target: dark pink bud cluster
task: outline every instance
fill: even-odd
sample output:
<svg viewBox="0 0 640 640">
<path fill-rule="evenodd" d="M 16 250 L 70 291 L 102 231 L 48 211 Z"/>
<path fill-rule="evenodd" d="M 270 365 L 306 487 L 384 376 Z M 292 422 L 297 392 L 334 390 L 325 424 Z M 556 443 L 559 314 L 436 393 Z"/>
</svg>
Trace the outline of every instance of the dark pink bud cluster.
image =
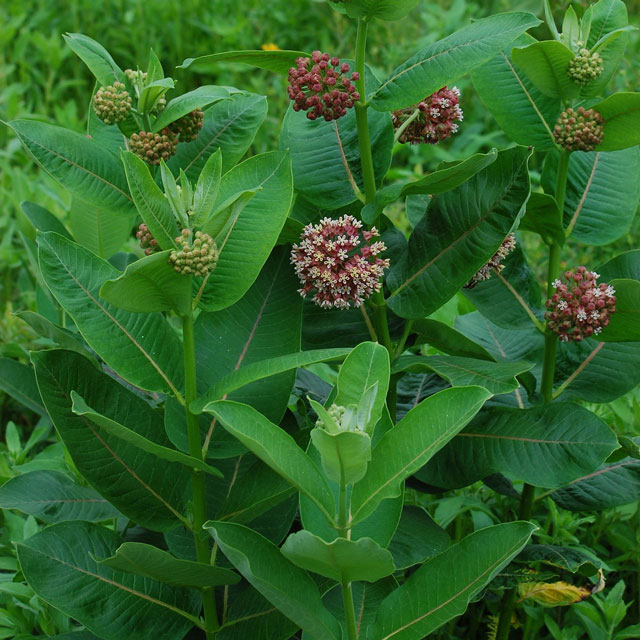
<svg viewBox="0 0 640 640">
<path fill-rule="evenodd" d="M 159 165 L 161 159 L 166 161 L 176 153 L 178 141 L 178 138 L 172 131 L 165 127 L 160 132 L 156 133 L 142 131 L 138 133 L 134 133 L 129 140 L 129 150 L 135 154 L 150 165 Z"/>
<path fill-rule="evenodd" d="M 398 139 L 398 142 L 416 144 L 423 143 L 436 144 L 457 132 L 458 128 L 458 122 L 463 120 L 463 112 L 459 105 L 460 92 L 455 86 L 450 89 L 446 86 L 415 105 L 392 112 L 392 120 L 396 131 L 400 129 L 409 119 L 413 118 L 403 131 Z M 418 109 L 418 115 L 414 115 Z"/>
<path fill-rule="evenodd" d="M 380 236 L 374 226 L 370 231 L 362 230 L 362 223 L 349 214 L 336 219 L 325 218 L 315 225 L 309 224 L 304 228 L 300 243 L 293 246 L 290 260 L 303 287 L 297 291 L 304 297 L 314 290 L 313 301 L 321 307 L 347 309 L 352 305 L 358 307 L 374 292 L 380 291 L 381 287 L 380 279 L 384 271 L 389 265 L 389 260 L 376 257 L 387 248 L 382 241 L 369 242 L 372 238 Z M 361 237 L 365 243 L 361 247 Z"/>
<path fill-rule="evenodd" d="M 179 135 L 179 142 L 190 142 L 196 140 L 203 125 L 204 115 L 202 109 L 198 108 L 170 124 L 167 128 L 176 135 Z"/>
<path fill-rule="evenodd" d="M 578 342 L 593 335 L 598 335 L 609 323 L 611 314 L 616 311 L 615 288 L 605 283 L 597 284 L 597 280 L 600 276 L 595 272 L 588 272 L 585 266 L 580 266 L 574 271 L 565 271 L 564 276 L 565 282 L 558 278 L 552 283 L 555 291 L 551 298 L 546 301 L 547 310 L 545 314 L 548 328 L 564 342 L 574 341 Z"/>
<path fill-rule="evenodd" d="M 506 257 L 516 247 L 516 239 L 514 234 L 509 234 L 503 242 L 498 250 L 486 264 L 478 270 L 465 286 L 465 288 L 474 288 L 478 283 L 489 279 L 494 270 L 499 273 L 505 268 L 502 262 Z"/>
<path fill-rule="evenodd" d="M 593 109 L 585 110 L 582 106 L 576 110 L 569 108 L 561 113 L 554 128 L 554 138 L 556 143 L 568 151 L 593 151 L 604 139 L 604 119 L 601 114 Z"/>
<path fill-rule="evenodd" d="M 159 248 L 156 240 L 151 233 L 145 223 L 141 223 L 138 228 L 136 235 L 140 242 L 140 247 L 144 249 L 145 255 L 150 255 Z"/>
<path fill-rule="evenodd" d="M 353 107 L 355 102 L 361 98 L 353 83 L 360 79 L 360 75 L 356 72 L 351 73 L 351 78 L 347 77 L 350 67 L 347 63 L 341 63 L 337 57 L 332 57 L 327 53 L 314 51 L 311 59 L 304 57 L 296 58 L 297 67 L 289 68 L 289 79 L 288 93 L 290 98 L 294 103 L 292 108 L 296 111 L 307 111 L 307 119 L 314 120 L 322 116 L 326 121 L 335 120 L 345 115 L 348 109 Z"/>
</svg>

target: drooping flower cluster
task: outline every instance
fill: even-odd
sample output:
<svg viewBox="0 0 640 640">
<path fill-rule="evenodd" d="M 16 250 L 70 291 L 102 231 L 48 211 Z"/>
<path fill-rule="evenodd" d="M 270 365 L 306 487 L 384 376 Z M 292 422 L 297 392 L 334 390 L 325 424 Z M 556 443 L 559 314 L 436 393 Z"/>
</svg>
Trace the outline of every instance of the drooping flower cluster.
<svg viewBox="0 0 640 640">
<path fill-rule="evenodd" d="M 455 86 L 450 89 L 445 86 L 416 105 L 392 112 L 392 119 L 396 132 L 413 116 L 414 118 L 406 127 L 398 138 L 399 142 L 415 144 L 423 143 L 436 144 L 457 132 L 458 128 L 458 122 L 463 120 L 463 112 L 459 105 L 460 92 Z M 415 116 L 416 108 L 420 112 Z"/>
<path fill-rule="evenodd" d="M 144 249 L 145 255 L 150 255 L 159 248 L 156 240 L 153 236 L 145 223 L 141 223 L 138 228 L 138 231 L 136 232 L 136 236 L 140 241 L 140 247 Z"/>
<path fill-rule="evenodd" d="M 111 125 L 123 121 L 128 115 L 131 109 L 132 102 L 131 97 L 125 89 L 125 85 L 120 82 L 115 82 L 112 86 L 102 87 L 96 92 L 93 102 L 93 109 L 97 116 L 106 124 Z"/>
<path fill-rule="evenodd" d="M 582 106 L 576 110 L 569 108 L 561 113 L 554 129 L 554 138 L 556 143 L 569 151 L 592 151 L 604 140 L 604 119 L 601 114 L 592 109 L 585 110 Z"/>
<path fill-rule="evenodd" d="M 355 102 L 361 98 L 353 83 L 359 80 L 360 76 L 356 71 L 351 74 L 351 78 L 347 77 L 350 67 L 347 63 L 341 63 L 337 57 L 332 57 L 327 53 L 314 51 L 311 59 L 304 57 L 300 57 L 296 59 L 297 67 L 289 68 L 289 79 L 288 94 L 293 103 L 293 110 L 298 111 L 307 111 L 307 119 L 314 120 L 321 117 L 328 121 L 337 119 L 345 115 L 348 109 L 353 107 Z"/>
<path fill-rule="evenodd" d="M 180 247 L 179 251 L 172 251 L 169 258 L 169 262 L 176 271 L 184 275 L 206 276 L 214 269 L 218 260 L 219 252 L 215 243 L 211 235 L 196 230 L 193 242 L 191 242 L 192 232 L 188 229 L 183 229 L 180 236 L 174 238 Z"/>
<path fill-rule="evenodd" d="M 382 241 L 369 242 L 372 238 L 380 236 L 375 227 L 368 231 L 361 231 L 362 223 L 349 214 L 336 219 L 325 218 L 315 225 L 309 224 L 304 228 L 300 243 L 293 246 L 291 260 L 302 286 L 298 291 L 304 297 L 309 293 L 315 291 L 313 301 L 322 308 L 348 309 L 352 305 L 358 307 L 373 293 L 381 290 L 380 279 L 384 271 L 389 265 L 389 260 L 376 257 L 387 248 Z M 365 246 L 361 246 L 361 236 Z"/>
<path fill-rule="evenodd" d="M 159 165 L 161 159 L 166 161 L 177 152 L 178 137 L 169 128 L 165 127 L 160 132 L 156 133 L 142 131 L 136 134 L 133 134 L 129 140 L 129 149 L 148 164 L 153 165 Z"/>
<path fill-rule="evenodd" d="M 516 245 L 516 239 L 514 234 L 509 234 L 502 243 L 498 250 L 486 264 L 478 270 L 465 286 L 465 288 L 474 288 L 478 283 L 489 279 L 494 269 L 499 273 L 505 268 L 502 262 L 510 252 L 514 250 Z"/>
<path fill-rule="evenodd" d="M 609 323 L 610 317 L 616 310 L 615 288 L 605 283 L 597 284 L 599 273 L 587 271 L 586 267 L 580 266 L 574 271 L 567 270 L 564 274 L 564 283 L 561 279 L 557 279 L 552 283 L 555 291 L 551 298 L 546 301 L 547 310 L 545 314 L 548 328 L 564 342 L 574 341 L 578 342 L 593 335 L 598 335 Z"/>
<path fill-rule="evenodd" d="M 203 126 L 204 116 L 203 110 L 199 108 L 194 110 L 170 124 L 168 127 L 174 134 L 179 136 L 179 142 L 190 142 L 195 140 Z"/>
<path fill-rule="evenodd" d="M 567 72 L 572 81 L 582 86 L 586 86 L 599 77 L 603 73 L 604 66 L 602 57 L 596 52 L 592 53 L 586 48 L 581 48 L 576 56 L 568 64 Z"/>
</svg>

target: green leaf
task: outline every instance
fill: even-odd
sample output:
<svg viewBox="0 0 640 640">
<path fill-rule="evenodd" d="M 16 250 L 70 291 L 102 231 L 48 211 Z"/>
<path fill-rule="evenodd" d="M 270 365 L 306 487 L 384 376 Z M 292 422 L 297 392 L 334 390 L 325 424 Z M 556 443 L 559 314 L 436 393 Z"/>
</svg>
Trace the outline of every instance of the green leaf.
<svg viewBox="0 0 640 640">
<path fill-rule="evenodd" d="M 494 407 L 486 409 L 421 471 L 417 476 L 424 482 L 443 488 L 464 487 L 495 472 L 506 473 L 535 486 L 551 488 L 560 487 L 597 468 L 618 445 L 616 437 L 605 423 L 593 413 L 573 403 L 555 403 L 550 405 L 522 410 L 503 407 Z"/>
<path fill-rule="evenodd" d="M 528 29 L 537 26 L 541 22 L 530 13 L 513 12 L 500 14 L 478 20 L 437 42 L 429 45 L 417 53 L 393 71 L 386 81 L 369 96 L 372 108 L 381 111 L 389 111 L 407 107 L 418 102 L 444 86 L 450 84 L 468 72 L 491 59 Z"/>
<path fill-rule="evenodd" d="M 542 330 L 541 322 L 544 316 L 541 295 L 541 290 L 534 272 L 530 267 L 520 246 L 516 247 L 503 261 L 504 269 L 500 272 L 494 269 L 490 279 L 484 281 L 469 289 L 464 289 L 464 296 L 484 315 L 496 324 L 507 329 L 525 329 L 532 325 Z"/>
<path fill-rule="evenodd" d="M 182 351 L 178 337 L 166 319 L 158 314 L 149 314 L 142 316 L 118 309 L 100 299 L 99 290 L 104 281 L 115 278 L 121 274 L 116 268 L 75 244 L 53 233 L 38 234 L 40 265 L 46 284 L 58 301 L 72 318 L 88 344 L 120 375 L 132 383 L 145 389 L 161 391 L 170 390 L 176 392 L 182 387 L 183 379 Z"/>
<path fill-rule="evenodd" d="M 156 106 L 161 97 L 171 89 L 175 88 L 175 84 L 172 78 L 163 78 L 146 84 L 138 99 L 137 106 L 138 113 L 148 115 Z"/>
<path fill-rule="evenodd" d="M 176 155 L 169 160 L 168 165 L 173 172 L 177 173 L 179 168 L 183 168 L 189 179 L 195 181 L 203 169 L 209 157 L 220 148 L 222 152 L 222 174 L 226 173 L 242 158 L 252 142 L 259 127 L 265 118 L 267 110 L 266 97 L 250 93 L 245 92 L 231 95 L 228 99 L 215 103 L 204 111 L 204 123 L 196 140 L 186 144 L 179 144 Z"/>
<path fill-rule="evenodd" d="M 200 304 L 205 310 L 214 311 L 226 308 L 241 298 L 255 281 L 277 240 L 291 207 L 293 199 L 293 181 L 289 154 L 285 152 L 271 152 L 255 156 L 240 164 L 223 176 L 215 205 L 224 202 L 233 194 L 255 189 L 257 192 L 229 225 L 226 235 L 218 244 L 220 256 L 216 267 L 204 284 Z"/>
<path fill-rule="evenodd" d="M 280 149 L 290 149 L 296 191 L 317 207 L 329 211 L 355 202 L 365 187 L 361 163 L 355 109 L 350 109 L 345 116 L 330 122 L 319 119 L 311 122 L 304 112 L 295 112 L 290 105 L 283 121 L 279 143 Z M 390 114 L 369 110 L 368 118 L 375 179 L 377 184 L 381 183 L 390 166 L 393 143 L 393 130 Z M 365 68 L 366 85 L 375 88 L 380 83 L 370 68 Z M 353 67 L 353 61 L 342 60 Z"/>
<path fill-rule="evenodd" d="M 415 228 L 409 240 L 408 251 L 392 267 L 387 278 L 387 285 L 392 293 L 387 304 L 396 314 L 406 318 L 421 318 L 433 312 L 453 296 L 494 254 L 516 223 L 529 195 L 529 182 L 527 163 L 532 151 L 519 147 L 500 152 L 495 162 L 452 191 L 438 195 L 433 198 L 425 215 Z"/>
<path fill-rule="evenodd" d="M 453 618 L 465 612 L 469 600 L 494 578 L 500 570 L 522 549 L 535 529 L 534 525 L 524 522 L 514 522 L 490 527 L 476 531 L 434 558 L 428 561 L 419 569 L 400 587 L 391 593 L 382 603 L 378 610 L 375 624 L 367 636 L 371 640 L 421 640 Z"/>
<path fill-rule="evenodd" d="M 116 307 L 127 311 L 143 313 L 165 311 L 172 309 L 183 315 L 187 314 L 191 307 L 191 279 L 177 272 L 169 263 L 170 250 L 152 254 L 128 265 L 124 273 L 116 278 L 105 282 L 100 289 L 100 297 Z"/>
<path fill-rule="evenodd" d="M 152 82 L 164 78 L 164 73 L 161 62 L 156 54 L 153 49 L 150 49 L 149 56 L 149 61 L 147 69 L 147 81 Z"/>
<path fill-rule="evenodd" d="M 20 204 L 21 209 L 33 227 L 37 230 L 44 231 L 54 231 L 70 240 L 73 239 L 63 224 L 52 212 L 37 204 L 29 201 L 25 201 Z"/>
<path fill-rule="evenodd" d="M 392 429 L 385 434 L 373 451 L 366 475 L 353 489 L 351 509 L 353 522 L 361 521 L 372 512 L 381 500 L 397 496 L 402 486 L 402 481 L 417 471 L 441 448 L 463 428 L 480 409 L 491 394 L 481 387 L 458 387 L 439 392 L 425 400 L 413 409 Z"/>
<path fill-rule="evenodd" d="M 519 230 L 531 231 L 539 234 L 547 245 L 555 243 L 563 247 L 566 238 L 562 222 L 562 216 L 559 210 L 558 205 L 554 198 L 550 195 L 533 191 L 527 203 L 525 216 L 521 220 L 519 226 Z"/>
<path fill-rule="evenodd" d="M 601 281 L 608 282 L 617 278 L 625 278 L 636 280 L 640 280 L 640 250 L 633 250 L 625 252 L 614 257 L 605 264 L 598 267 L 596 271 L 601 275 Z"/>
<path fill-rule="evenodd" d="M 640 170 L 640 150 L 635 148 L 605 153 L 601 152 L 571 153 L 564 214 L 564 225 L 567 231 L 575 240 L 594 245 L 608 244 L 617 239 L 629 230 L 635 215 L 640 195 L 640 182 L 628 179 L 628 175 L 633 175 Z M 542 179 L 545 191 L 552 193 L 554 189 L 555 174 L 557 166 L 557 154 L 550 154 L 545 163 Z"/>
<path fill-rule="evenodd" d="M 523 48 L 513 48 L 511 52 L 511 59 L 528 77 L 539 90 L 545 95 L 552 98 L 558 98 L 564 101 L 568 101 L 576 97 L 580 91 L 580 86 L 570 78 L 567 71 L 570 62 L 575 57 L 573 51 L 559 41 L 552 40 L 548 41 L 535 42 Z"/>
<path fill-rule="evenodd" d="M 401 517 L 398 527 L 388 548 L 392 555 L 397 569 L 401 570 L 422 563 L 427 559 L 437 555 L 445 550 L 450 545 L 450 539 L 445 530 L 437 525 L 423 508 L 408 505 L 403 508 Z"/>
<path fill-rule="evenodd" d="M 194 457 L 151 441 L 135 431 L 101 414 L 90 407 L 78 393 L 71 391 L 70 396 L 72 403 L 72 412 L 76 415 L 84 417 L 107 433 L 142 451 L 146 452 L 159 459 L 180 464 L 190 469 L 195 469 L 222 478 L 221 472 L 217 469 Z"/>
<path fill-rule="evenodd" d="M 99 522 L 120 516 L 119 512 L 106 500 L 91 488 L 80 486 L 69 477 L 56 471 L 41 470 L 14 477 L 0 487 L 0 509 L 13 509 L 33 516 L 46 523 L 53 523 L 71 520 L 84 520 L 92 522 Z"/>
<path fill-rule="evenodd" d="M 226 309 L 215 312 L 202 312 L 196 321 L 194 329 L 196 343 L 199 347 L 196 356 L 199 391 L 203 392 L 229 375 L 242 377 L 245 368 L 255 365 L 264 366 L 264 361 L 300 351 L 302 299 L 297 292 L 297 280 L 289 262 L 289 251 L 279 247 L 271 255 L 254 284 L 240 300 Z M 233 391 L 225 391 L 211 400 L 219 399 L 227 393 L 229 399 L 251 405 L 273 422 L 279 423 L 286 409 L 295 379 L 295 371 L 289 369 L 272 376 L 260 376 Z"/>
<path fill-rule="evenodd" d="M 241 525 L 211 521 L 203 525 L 208 529 L 224 554 L 248 581 L 272 604 L 305 631 L 314 637 L 330 640 L 337 640 L 343 636 L 337 621 L 326 609 L 322 603 L 318 589 L 312 579 L 304 572 L 284 557 L 278 548 L 259 534 Z"/>
<path fill-rule="evenodd" d="M 317 363 L 341 359 L 352 350 L 344 347 L 335 349 L 322 349 L 301 352 L 273 358 L 263 361 L 258 361 L 233 371 L 220 379 L 201 397 L 192 402 L 190 406 L 191 410 L 197 413 L 202 412 L 206 404 L 222 398 L 229 393 L 252 382 L 273 376 L 283 372 Z"/>
<path fill-rule="evenodd" d="M 114 81 L 124 81 L 124 73 L 115 62 L 107 50 L 96 41 L 83 34 L 75 33 L 68 33 L 63 35 L 63 37 L 66 43 L 87 66 L 91 72 L 97 79 L 100 84 L 104 86 L 112 85 Z"/>
<path fill-rule="evenodd" d="M 640 491 L 640 461 L 629 457 L 615 463 L 603 465 L 598 469 L 575 480 L 571 484 L 552 493 L 551 497 L 562 508 L 570 511 L 591 512 L 599 512 L 605 509 L 637 502 Z"/>
<path fill-rule="evenodd" d="M 516 559 L 518 563 L 527 564 L 537 562 L 574 573 L 580 573 L 580 575 L 590 576 L 595 574 L 600 567 L 599 565 L 594 565 L 594 557 L 578 549 L 556 545 L 531 544 L 526 546 Z"/>
<path fill-rule="evenodd" d="M 150 173 L 148 165 L 134 154 L 128 151 L 121 154 L 130 190 L 139 213 L 161 249 L 166 250 L 178 248 L 175 240 L 180 231 L 168 201 L 164 194 L 156 184 Z"/>
<path fill-rule="evenodd" d="M 108 211 L 117 216 L 129 215 L 134 212 L 133 202 L 130 196 L 122 167 L 116 157 L 109 153 L 98 143 L 82 134 L 49 124 L 30 120 L 13 120 L 9 124 L 25 147 L 43 169 L 64 187 L 91 205 Z"/>
<path fill-rule="evenodd" d="M 117 253 L 131 236 L 135 213 L 131 212 L 126 216 L 114 216 L 112 211 L 91 204 L 74 195 L 69 213 L 68 221 L 70 229 L 76 242 L 98 256 L 107 259 Z"/>
<path fill-rule="evenodd" d="M 93 357 L 78 336 L 67 329 L 63 329 L 41 315 L 31 311 L 23 311 L 15 314 L 19 318 L 33 328 L 40 336 L 45 337 L 57 344 L 61 348 L 74 351 L 90 359 Z"/>
<path fill-rule="evenodd" d="M 323 475 L 315 464 L 290 435 L 249 406 L 229 401 L 218 401 L 206 405 L 204 410 L 217 418 L 225 429 L 237 438 L 252 452 L 299 490 L 309 497 L 322 511 L 329 522 L 333 522 L 335 509 L 334 499 Z"/>
<path fill-rule="evenodd" d="M 394 362 L 393 373 L 404 371 L 416 372 L 433 371 L 450 382 L 454 386 L 482 386 L 494 395 L 513 392 L 519 385 L 515 376 L 529 370 L 533 367 L 533 363 L 521 362 L 507 362 L 501 363 L 451 356 L 411 356 L 402 356 Z"/>
<path fill-rule="evenodd" d="M 43 405 L 36 383 L 34 373 L 32 368 L 17 361 L 10 358 L 0 358 L 0 389 L 21 404 L 30 410 L 42 416 L 46 416 L 47 412 Z"/>
<path fill-rule="evenodd" d="M 337 393 L 334 400 L 335 404 L 342 406 L 354 405 L 358 406 L 365 395 L 373 386 L 378 386 L 366 430 L 371 436 L 375 426 L 382 415 L 385 404 L 389 381 L 390 370 L 389 357 L 387 350 L 376 342 L 364 342 L 354 348 L 344 361 L 339 371 L 337 383 Z"/>
<path fill-rule="evenodd" d="M 53 525 L 18 544 L 18 557 L 26 579 L 37 595 L 67 615 L 77 620 L 103 640 L 121 640 L 131 638 L 142 640 L 155 640 L 160 637 L 170 640 L 180 640 L 194 624 L 200 607 L 200 599 L 191 591 L 168 586 L 152 580 L 118 572 L 97 563 L 93 558 L 113 555 L 120 539 L 115 533 L 97 525 L 77 521 Z M 96 607 L 96 601 L 109 603 L 109 607 Z"/>
<path fill-rule="evenodd" d="M 608 283 L 616 289 L 616 312 L 611 315 L 609 324 L 596 339 L 603 342 L 621 342 L 640 341 L 640 281 L 628 279 L 615 279 Z"/>
<path fill-rule="evenodd" d="M 268 70 L 283 75 L 287 75 L 290 68 L 296 66 L 296 58 L 301 57 L 311 57 L 311 54 L 299 51 L 285 50 L 264 51 L 260 50 L 246 50 L 242 51 L 231 51 L 186 59 L 176 68 L 183 69 L 189 68 L 192 72 L 201 73 L 219 73 L 218 62 L 232 62 L 241 63 Z"/>
<path fill-rule="evenodd" d="M 371 457 L 371 439 L 369 435 L 360 431 L 356 431 L 336 433 L 330 433 L 321 428 L 317 427 L 311 431 L 311 438 L 314 445 L 321 455 L 322 466 L 325 474 L 331 481 L 337 484 L 352 484 L 362 479 L 366 473 L 367 465 Z M 320 411 L 322 406 L 310 400 L 316 411 Z"/>
<path fill-rule="evenodd" d="M 498 150 L 494 149 L 486 154 L 475 154 L 460 162 L 442 163 L 436 171 L 416 181 L 390 185 L 381 189 L 377 192 L 374 204 L 365 206 L 360 214 L 364 222 L 373 223 L 377 217 L 387 205 L 405 196 L 429 194 L 433 195 L 451 190 L 457 187 L 477 173 L 494 162 L 497 157 Z"/>
<path fill-rule="evenodd" d="M 404 17 L 419 4 L 421 0 L 351 0 L 345 4 L 346 14 L 352 18 L 358 18 L 366 16 L 368 18 L 376 18 L 387 21 L 393 21 Z"/>
<path fill-rule="evenodd" d="M 294 564 L 302 568 L 339 582 L 343 580 L 348 582 L 357 581 L 374 582 L 393 573 L 395 569 L 391 553 L 369 538 L 361 538 L 356 541 L 339 538 L 329 543 L 307 531 L 303 530 L 289 536 L 282 547 L 282 554 Z"/>
<path fill-rule="evenodd" d="M 596 151 L 612 151 L 624 149 L 640 144 L 640 93 L 619 92 L 596 104 L 592 108 L 604 117 L 604 138 L 602 143 L 596 147 Z"/>
<path fill-rule="evenodd" d="M 222 156 L 220 148 L 216 152 L 210 155 L 198 178 L 194 195 L 194 206 L 192 214 L 193 218 L 193 226 L 199 228 L 205 225 L 214 209 L 215 202 L 219 191 L 222 172 Z"/>
<path fill-rule="evenodd" d="M 182 117 L 199 108 L 203 108 L 215 102 L 228 98 L 230 94 L 228 88 L 212 85 L 205 85 L 183 94 L 169 101 L 164 109 L 153 124 L 152 131 L 157 132 Z"/>
<path fill-rule="evenodd" d="M 485 348 L 474 342 L 455 329 L 441 322 L 431 319 L 418 320 L 414 322 L 413 327 L 417 334 L 416 344 L 422 344 L 426 343 L 435 348 L 447 354 L 467 358 L 471 358 L 483 360 L 493 360 L 493 357 Z"/>
<path fill-rule="evenodd" d="M 104 559 L 94 558 L 100 564 L 120 572 L 142 576 L 173 586 L 183 586 L 199 588 L 233 584 L 237 583 L 240 579 L 238 575 L 227 569 L 212 566 L 208 564 L 179 559 L 174 557 L 169 553 L 151 545 L 133 542 L 125 542 L 118 547 L 113 556 Z"/>
<path fill-rule="evenodd" d="M 561 100 L 554 98 L 550 98 L 541 93 L 525 75 L 517 70 L 510 57 L 513 47 L 509 46 L 490 61 L 472 72 L 471 77 L 475 88 L 482 102 L 508 137 L 519 144 L 535 146 L 537 150 L 545 150 L 555 147 L 553 128 L 561 108 Z M 536 40 L 527 34 L 523 34 L 515 42 L 513 46 L 525 46 L 532 43 Z"/>
<path fill-rule="evenodd" d="M 603 343 L 591 338 L 579 343 L 559 343 L 555 380 L 556 384 L 562 383 L 561 388 L 570 397 L 598 403 L 609 402 L 627 393 L 640 383 L 640 345 L 636 342 L 619 342 Z M 559 394 L 560 386 L 554 393 Z"/>
<path fill-rule="evenodd" d="M 162 418 L 145 400 L 129 391 L 112 378 L 100 372 L 85 358 L 73 352 L 59 350 L 32 352 L 38 385 L 49 415 L 80 473 L 103 496 L 124 514 L 139 524 L 153 530 L 167 530 L 176 526 L 178 520 L 186 521 L 182 514 L 186 509 L 185 501 L 190 481 L 190 473 L 182 465 L 166 462 L 159 464 L 157 458 L 106 431 L 86 418 L 73 413 L 71 393 L 75 392 L 86 399 L 101 414 L 159 445 L 169 447 L 170 443 L 164 432 Z"/>
</svg>

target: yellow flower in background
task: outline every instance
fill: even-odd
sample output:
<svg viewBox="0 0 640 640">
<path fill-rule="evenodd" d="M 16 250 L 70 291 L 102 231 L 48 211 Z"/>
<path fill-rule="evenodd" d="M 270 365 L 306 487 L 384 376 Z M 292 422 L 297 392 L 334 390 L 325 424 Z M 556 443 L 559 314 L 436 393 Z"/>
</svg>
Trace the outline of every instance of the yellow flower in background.
<svg viewBox="0 0 640 640">
<path fill-rule="evenodd" d="M 267 51 L 276 51 L 281 49 L 274 43 L 266 43 L 261 45 L 262 50 Z"/>
</svg>

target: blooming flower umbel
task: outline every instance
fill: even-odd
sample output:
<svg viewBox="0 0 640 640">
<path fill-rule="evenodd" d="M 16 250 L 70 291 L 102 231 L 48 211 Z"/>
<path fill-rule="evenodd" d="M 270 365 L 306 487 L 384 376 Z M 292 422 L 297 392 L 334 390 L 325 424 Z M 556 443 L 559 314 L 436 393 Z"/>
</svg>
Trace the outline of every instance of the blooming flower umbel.
<svg viewBox="0 0 640 640">
<path fill-rule="evenodd" d="M 455 86 L 450 89 L 446 86 L 426 98 L 416 105 L 392 112 L 392 120 L 396 131 L 419 109 L 418 114 L 403 131 L 398 139 L 402 143 L 408 142 L 412 144 L 426 143 L 435 144 L 449 137 L 458 131 L 458 122 L 463 120 L 463 112 L 459 105 L 460 92 Z"/>
<path fill-rule="evenodd" d="M 565 271 L 564 276 L 565 282 L 558 278 L 552 283 L 555 291 L 551 298 L 546 301 L 547 312 L 545 314 L 548 328 L 564 342 L 574 341 L 578 342 L 593 335 L 598 335 L 609 323 L 610 317 L 616 310 L 615 288 L 605 283 L 597 284 L 599 273 L 587 271 L 586 267 L 580 266 L 574 271 Z"/>
<path fill-rule="evenodd" d="M 489 262 L 478 270 L 465 286 L 465 288 L 474 288 L 478 283 L 489 279 L 494 269 L 499 273 L 505 268 L 502 262 L 509 253 L 515 249 L 516 241 L 514 234 L 509 234 L 503 242 L 496 253 L 492 257 Z"/>
<path fill-rule="evenodd" d="M 345 115 L 348 109 L 353 107 L 355 102 L 361 98 L 353 83 L 360 79 L 360 75 L 356 72 L 351 73 L 351 78 L 347 77 L 350 67 L 347 63 L 340 63 L 340 59 L 318 51 L 314 51 L 311 59 L 304 57 L 300 57 L 296 59 L 297 66 L 289 69 L 289 81 L 288 92 L 289 96 L 294 103 L 292 108 L 296 111 L 307 111 L 307 119 L 314 120 L 322 116 L 326 121 L 334 120 Z"/>
<path fill-rule="evenodd" d="M 380 279 L 384 271 L 389 265 L 389 260 L 377 257 L 387 248 L 382 241 L 369 242 L 373 238 L 380 235 L 374 226 L 370 231 L 362 230 L 362 223 L 349 214 L 336 219 L 324 218 L 317 225 L 309 224 L 304 228 L 300 243 L 292 246 L 291 261 L 302 285 L 298 292 L 304 297 L 314 290 L 313 301 L 322 308 L 350 309 L 351 303 L 357 308 L 374 292 L 380 291 L 381 285 Z"/>
</svg>

